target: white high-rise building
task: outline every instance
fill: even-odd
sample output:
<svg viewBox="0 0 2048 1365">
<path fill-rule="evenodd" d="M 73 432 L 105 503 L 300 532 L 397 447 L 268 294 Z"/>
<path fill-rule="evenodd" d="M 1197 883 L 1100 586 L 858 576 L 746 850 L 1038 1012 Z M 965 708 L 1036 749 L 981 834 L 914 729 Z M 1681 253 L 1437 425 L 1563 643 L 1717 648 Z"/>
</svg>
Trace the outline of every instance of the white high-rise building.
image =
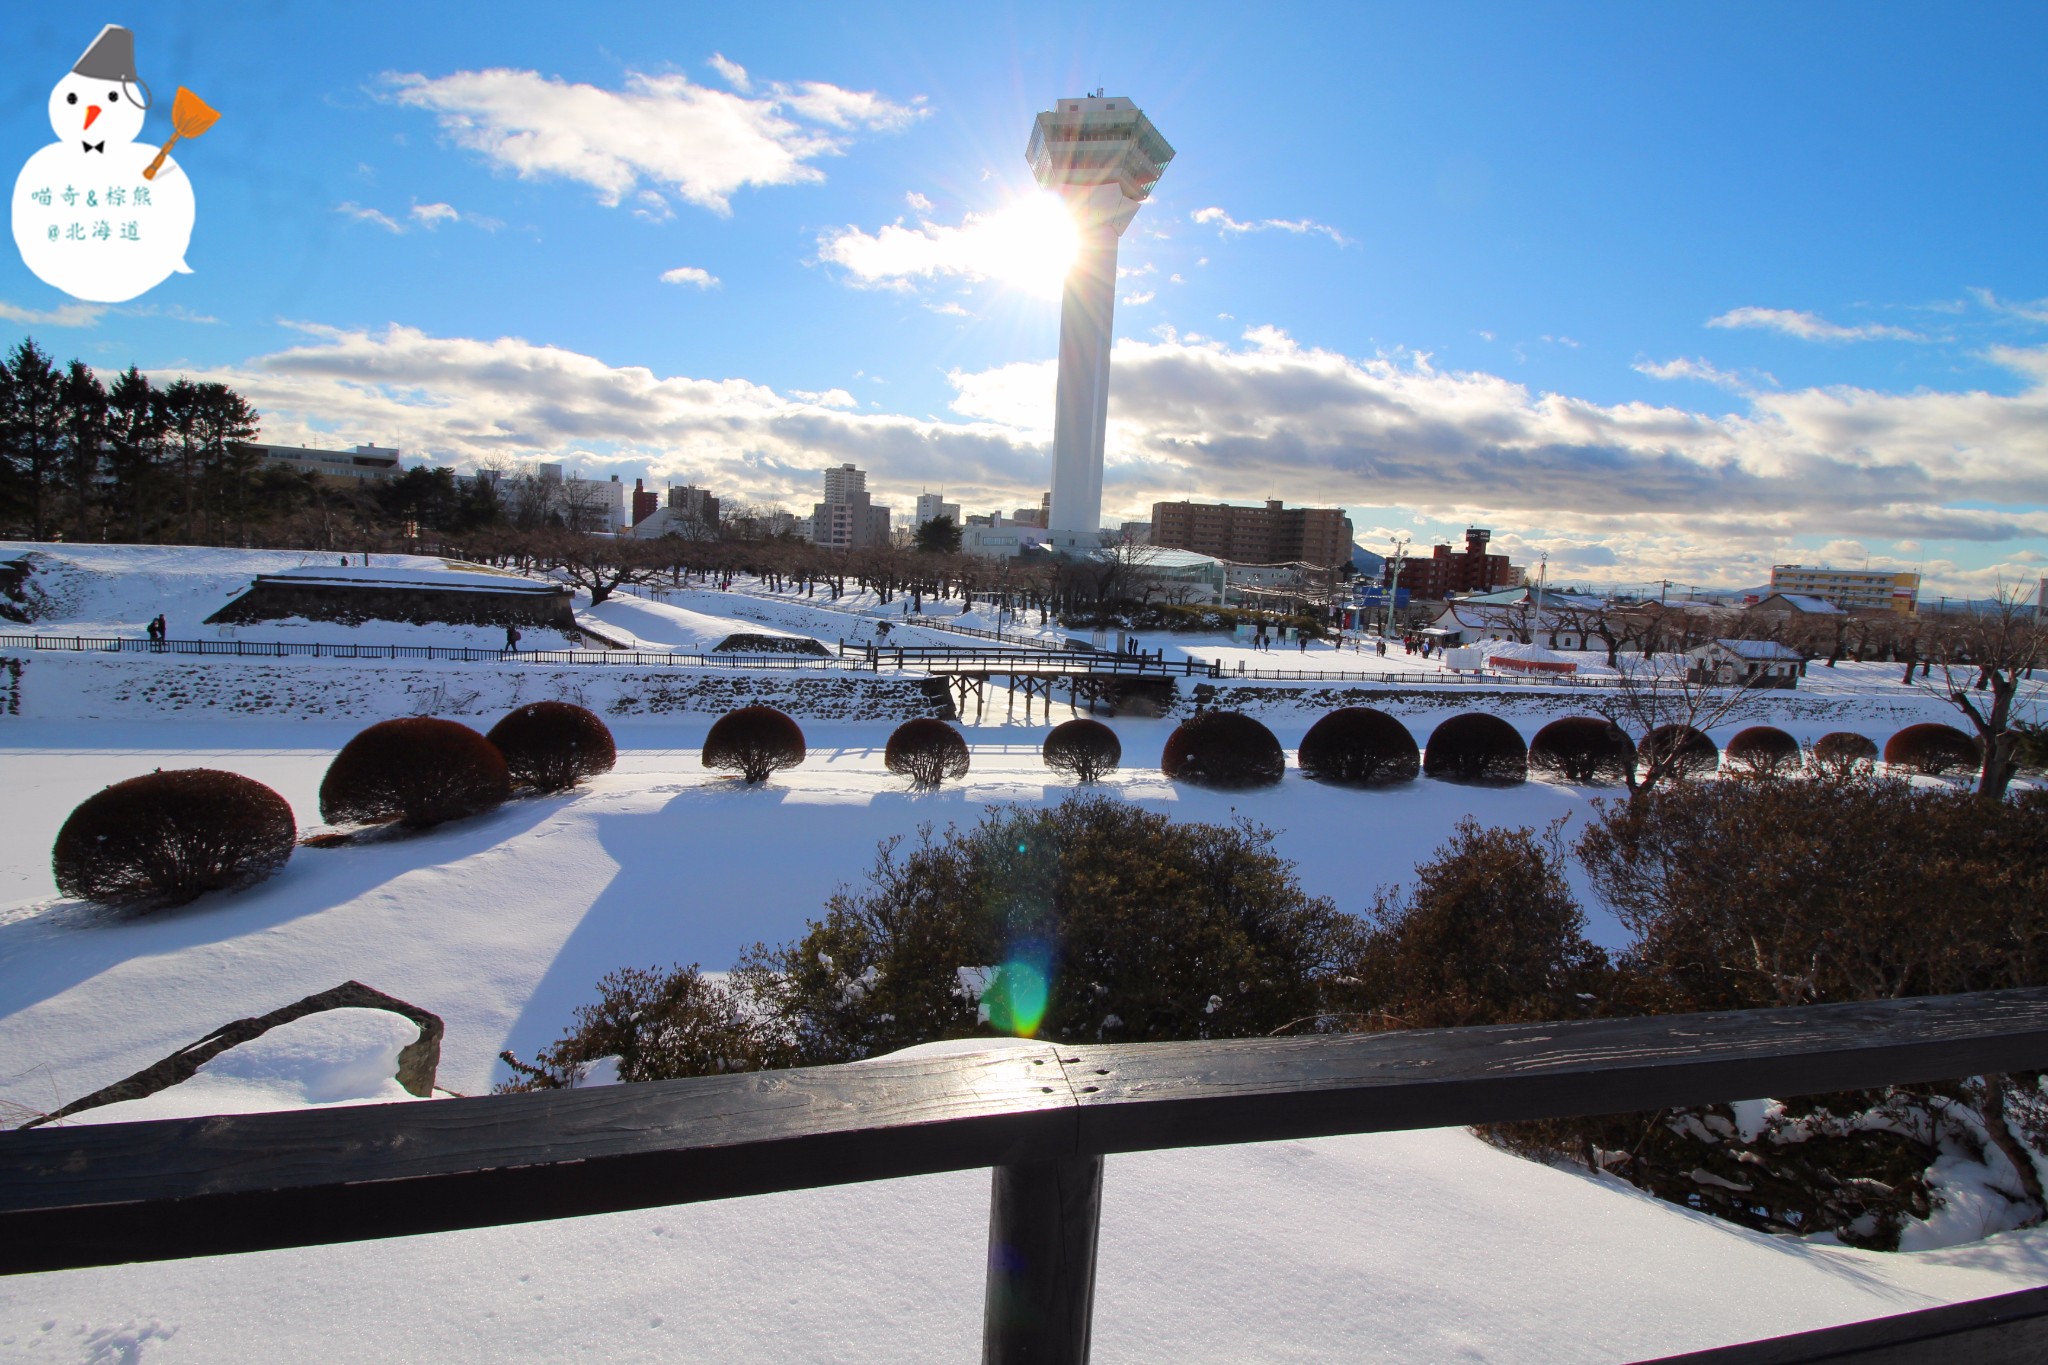
<svg viewBox="0 0 2048 1365">
<path fill-rule="evenodd" d="M 1080 244 L 1065 281 L 1062 300 L 1052 478 L 1047 541 L 1062 548 L 1100 544 L 1101 498 L 1118 241 L 1175 152 L 1129 98 L 1096 95 L 1061 99 L 1054 110 L 1038 114 L 1026 154 L 1039 185 L 1059 191 L 1075 221 Z"/>
<path fill-rule="evenodd" d="M 956 527 L 962 525 L 961 508 L 959 504 L 944 501 L 943 494 L 923 493 L 917 498 L 914 526 L 919 528 L 927 522 L 942 516 L 949 518 Z"/>
<path fill-rule="evenodd" d="M 824 471 L 824 501 L 814 505 L 811 534 L 813 542 L 826 548 L 847 549 L 888 544 L 890 537 L 890 508 L 873 506 L 865 485 L 865 472 L 849 463 Z"/>
</svg>

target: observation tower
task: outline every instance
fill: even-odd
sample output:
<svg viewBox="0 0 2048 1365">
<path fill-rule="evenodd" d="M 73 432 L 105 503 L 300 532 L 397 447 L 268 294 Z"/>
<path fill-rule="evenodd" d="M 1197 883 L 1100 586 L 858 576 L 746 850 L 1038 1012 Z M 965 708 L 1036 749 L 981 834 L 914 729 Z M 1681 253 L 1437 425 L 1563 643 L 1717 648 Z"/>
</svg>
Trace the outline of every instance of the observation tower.
<svg viewBox="0 0 2048 1365">
<path fill-rule="evenodd" d="M 1059 192 L 1075 221 L 1080 245 L 1063 287 L 1052 473 L 1047 541 L 1057 548 L 1091 548 L 1099 544 L 1109 368 L 1119 239 L 1175 153 L 1131 99 L 1105 96 L 1099 90 L 1093 95 L 1059 100 L 1055 109 L 1038 114 L 1026 154 L 1038 184 Z"/>
</svg>

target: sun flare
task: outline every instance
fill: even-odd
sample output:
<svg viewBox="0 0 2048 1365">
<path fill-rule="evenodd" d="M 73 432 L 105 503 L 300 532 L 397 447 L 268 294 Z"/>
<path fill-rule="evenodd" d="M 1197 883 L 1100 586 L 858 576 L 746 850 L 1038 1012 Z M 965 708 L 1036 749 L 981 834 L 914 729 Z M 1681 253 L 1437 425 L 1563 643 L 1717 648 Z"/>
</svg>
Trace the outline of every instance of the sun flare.
<svg viewBox="0 0 2048 1365">
<path fill-rule="evenodd" d="M 985 239 L 982 245 L 988 275 L 1016 289 L 1056 297 L 1078 248 L 1078 233 L 1072 216 L 1057 195 L 1037 191 L 1023 197 L 983 219 L 976 226 Z"/>
</svg>

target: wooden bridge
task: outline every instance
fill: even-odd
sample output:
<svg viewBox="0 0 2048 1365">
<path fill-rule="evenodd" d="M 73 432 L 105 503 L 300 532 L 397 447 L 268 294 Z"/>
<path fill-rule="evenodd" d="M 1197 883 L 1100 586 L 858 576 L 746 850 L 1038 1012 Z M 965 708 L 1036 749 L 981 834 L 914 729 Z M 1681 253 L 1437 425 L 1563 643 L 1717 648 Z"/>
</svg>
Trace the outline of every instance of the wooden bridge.
<svg viewBox="0 0 2048 1365">
<path fill-rule="evenodd" d="M 258 1251 L 503 1225 L 979 1168 L 993 1168 L 984 1313 L 984 1365 L 1081 1365 L 1089 1355 L 1104 1158 L 1130 1152 L 1628 1112 L 2048 1068 L 2048 988 L 1790 1009 L 1352 1035 L 1120 1045 L 1041 1044 L 977 1053 L 524 1094 L 0 1133 L 0 1274 Z M 1706 1365 L 2048 1360 L 2048 1287 L 1671 1358 Z M 1727 1337 L 1748 1338 L 1741 1302 L 1728 1303 Z M 1357 1342 L 1345 1355 L 1374 1356 L 1372 1342 Z"/>
<path fill-rule="evenodd" d="M 1108 653 L 1088 650 L 1054 650 L 864 646 L 849 647 L 841 641 L 838 654 L 865 667 L 923 672 L 943 679 L 953 697 L 956 713 L 965 719 L 971 697 L 976 720 L 986 708 L 988 687 L 993 679 L 1004 678 L 1008 696 L 1008 714 L 1014 716 L 1018 695 L 1023 697 L 1025 722 L 1030 723 L 1034 703 L 1042 698 L 1048 718 L 1060 688 L 1067 690 L 1069 708 L 1078 713 L 1085 708 L 1115 711 L 1135 698 L 1145 698 L 1163 713 L 1177 677 L 1223 677 L 1219 665 L 1193 660 L 1165 660 L 1161 655 Z"/>
</svg>

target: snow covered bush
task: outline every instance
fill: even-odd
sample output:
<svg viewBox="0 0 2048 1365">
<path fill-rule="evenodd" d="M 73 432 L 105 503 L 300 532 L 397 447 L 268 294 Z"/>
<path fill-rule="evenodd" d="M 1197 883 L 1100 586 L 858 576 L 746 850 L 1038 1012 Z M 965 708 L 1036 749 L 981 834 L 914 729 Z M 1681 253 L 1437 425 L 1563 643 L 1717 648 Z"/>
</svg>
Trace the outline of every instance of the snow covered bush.
<svg viewBox="0 0 2048 1365">
<path fill-rule="evenodd" d="M 2048 801 L 2032 798 L 1992 806 L 1967 792 L 1925 791 L 1888 779 L 1864 782 L 1676 784 L 1622 805 L 1604 805 L 1575 846 L 1591 882 L 1635 940 L 1619 965 L 1613 1008 L 1654 1013 L 1774 1007 L 2048 985 Z M 1971 1079 L 1756 1105 L 1708 1106 L 1504 1128 L 1497 1135 L 1520 1150 L 1568 1156 L 1614 1172 L 1666 1198 L 1767 1232 L 1832 1233 L 1855 1245 L 1888 1248 L 1936 1207 L 1959 1162 L 1986 1167 L 1985 1188 L 1963 1196 L 1990 1208 L 1988 1230 L 2037 1221 L 2047 1203 L 2027 1149 L 2048 1153 L 2048 1105 L 2034 1075 Z"/>
<path fill-rule="evenodd" d="M 1635 745 L 1624 730 L 1604 717 L 1576 716 L 1554 720 L 1541 728 L 1530 743 L 1528 756 L 1530 767 L 1574 784 L 1611 784 L 1623 782 L 1635 764 Z"/>
<path fill-rule="evenodd" d="M 1170 779 L 1217 789 L 1248 789 L 1278 784 L 1285 774 L 1285 754 L 1274 734 L 1259 721 L 1237 712 L 1205 710 L 1182 722 L 1169 736 L 1161 758 L 1161 771 Z"/>
<path fill-rule="evenodd" d="M 238 774 L 208 769 L 158 771 L 109 786 L 80 804 L 63 824 L 52 851 L 56 885 L 67 895 L 111 905 L 156 908 L 185 904 L 208 892 L 238 888 L 266 878 L 285 864 L 293 851 L 297 828 L 289 804 L 271 788 Z"/>
<path fill-rule="evenodd" d="M 1087 718 L 1074 718 L 1052 729 L 1042 746 L 1042 757 L 1048 768 L 1084 784 L 1092 784 L 1119 766 L 1122 754 L 1120 741 L 1112 729 L 1099 721 Z"/>
<path fill-rule="evenodd" d="M 318 794 L 323 819 L 332 824 L 396 823 L 419 830 L 488 810 L 510 797 L 510 779 L 504 758 L 486 737 L 457 722 L 427 717 L 407 717 L 373 724 L 350 740 L 330 765 Z"/>
<path fill-rule="evenodd" d="M 1666 769 L 1672 777 L 1682 779 L 1714 771 L 1719 764 L 1720 752 L 1714 741 L 1703 731 L 1682 723 L 1658 725 L 1646 734 L 1639 748 L 1641 758 L 1647 763 L 1654 763 Z"/>
<path fill-rule="evenodd" d="M 1056 807 L 995 807 L 970 829 L 924 830 L 907 850 L 894 838 L 883 845 L 865 886 L 839 892 L 800 940 L 773 950 L 756 948 L 736 974 L 786 1028 L 806 1063 L 847 1061 L 926 1041 L 996 1032 L 1064 1041 L 1137 1041 L 1262 1035 L 1324 1012 L 1324 997 L 1355 939 L 1357 921 L 1303 891 L 1290 864 L 1271 849 L 1272 833 L 1248 824 L 1181 823 L 1107 796 L 1074 796 Z"/>
<path fill-rule="evenodd" d="M 1427 776 L 1441 780 L 1490 785 L 1511 785 L 1527 780 L 1528 751 L 1518 732 L 1507 722 L 1490 714 L 1473 712 L 1453 716 L 1435 727 L 1424 750 L 1423 771 Z"/>
<path fill-rule="evenodd" d="M 597 1002 L 577 1007 L 572 1028 L 527 1064 L 509 1050 L 499 1055 L 516 1075 L 496 1087 L 498 1093 L 572 1087 L 592 1077 L 594 1066 L 610 1059 L 617 1081 L 638 1082 L 769 1069 L 795 1064 L 782 1032 L 731 986 L 704 978 L 696 964 L 662 971 L 654 969 L 623 969 L 599 981 Z"/>
<path fill-rule="evenodd" d="M 1418 865 L 1415 885 L 1398 895 L 1384 888 L 1376 898 L 1352 976 L 1363 1025 L 1368 1028 L 1416 1028 L 1565 1019 L 1582 1015 L 1608 994 L 1610 969 L 1605 954 L 1585 937 L 1586 919 L 1564 876 L 1565 856 L 1554 831 L 1545 839 L 1526 829 L 1485 829 L 1467 817 L 1428 862 Z"/>
<path fill-rule="evenodd" d="M 1940 776 L 1950 772 L 1976 770 L 1981 764 L 1981 748 L 1975 738 L 1955 727 L 1936 722 L 1927 722 L 1909 726 L 1897 732 L 1885 745 L 1883 756 L 1888 768 L 1929 776 Z"/>
<path fill-rule="evenodd" d="M 969 771 L 969 751 L 965 740 L 953 726 L 941 720 L 925 717 L 906 721 L 892 732 L 885 747 L 884 764 L 890 772 L 909 778 L 914 789 L 925 790 L 936 788 L 947 780 L 963 777 Z"/>
<path fill-rule="evenodd" d="M 1812 767 L 1821 775 L 1843 779 L 1867 776 L 1872 772 L 1879 757 L 1879 748 L 1873 740 L 1858 732 L 1838 731 L 1824 735 L 1812 746 L 1809 758 Z"/>
<path fill-rule="evenodd" d="M 611 733 L 601 718 L 585 707 L 561 701 L 539 701 L 522 706 L 505 715 L 488 733 L 487 738 L 500 752 L 512 782 L 546 792 L 564 791 L 591 776 L 610 771 L 616 763 L 616 747 Z"/>
<path fill-rule="evenodd" d="M 796 721 L 778 709 L 763 704 L 736 709 L 721 716 L 709 730 L 701 753 L 704 768 L 738 773 L 747 785 L 759 785 L 777 771 L 802 765 L 807 755 L 805 736 Z"/>
<path fill-rule="evenodd" d="M 1347 707 L 1330 712 L 1313 724 L 1300 742 L 1297 761 L 1308 777 L 1334 784 L 1371 787 L 1413 781 L 1420 769 L 1420 751 L 1406 725 L 1388 714 L 1371 708 Z"/>
<path fill-rule="evenodd" d="M 1724 762 L 1739 774 L 1756 777 L 1782 776 L 1797 770 L 1801 765 L 1803 756 L 1799 743 L 1791 734 L 1775 726 L 1755 725 L 1744 729 L 1731 738 L 1724 752 Z"/>
</svg>

